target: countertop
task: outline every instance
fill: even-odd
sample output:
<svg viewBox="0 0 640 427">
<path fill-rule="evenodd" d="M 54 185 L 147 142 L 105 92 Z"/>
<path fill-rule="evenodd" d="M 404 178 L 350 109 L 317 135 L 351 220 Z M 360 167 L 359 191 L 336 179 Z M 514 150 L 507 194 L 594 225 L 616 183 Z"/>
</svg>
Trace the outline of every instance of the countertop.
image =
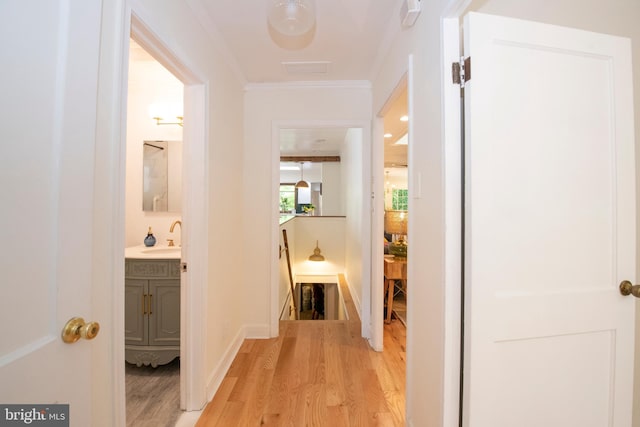
<svg viewBox="0 0 640 427">
<path fill-rule="evenodd" d="M 156 245 L 151 247 L 147 247 L 143 245 L 134 246 L 125 248 L 125 258 L 132 259 L 181 259 L 181 248 L 177 246 L 170 247 L 165 245 Z"/>
</svg>

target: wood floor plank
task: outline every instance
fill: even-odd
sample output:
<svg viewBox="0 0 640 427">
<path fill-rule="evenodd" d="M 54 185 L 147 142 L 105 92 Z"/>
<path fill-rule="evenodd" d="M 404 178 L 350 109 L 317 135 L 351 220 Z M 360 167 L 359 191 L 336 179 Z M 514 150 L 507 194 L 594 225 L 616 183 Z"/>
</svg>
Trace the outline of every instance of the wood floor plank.
<svg viewBox="0 0 640 427">
<path fill-rule="evenodd" d="M 235 385 L 237 378 L 229 377 L 228 376 L 223 379 L 219 388 L 212 401 L 208 403 L 204 410 L 195 427 L 213 427 L 217 426 L 225 405 Z"/>
<path fill-rule="evenodd" d="M 263 426 L 314 427 L 405 426 L 405 386 L 406 332 L 399 320 L 385 325 L 384 352 L 376 353 L 360 335 L 361 325 L 343 276 L 339 280 L 349 319 L 340 321 L 280 321 L 280 337 L 266 340 L 245 340 L 214 398 L 206 408 L 195 427 Z"/>
<path fill-rule="evenodd" d="M 179 358 L 166 365 L 161 365 L 156 368 L 149 366 L 138 367 L 127 363 L 125 367 L 127 405 L 126 406 L 126 418 L 127 426 L 135 427 L 148 425 L 157 427 L 168 426 L 173 426 L 181 413 L 180 406 L 180 390 L 179 386 L 180 364 Z"/>
</svg>

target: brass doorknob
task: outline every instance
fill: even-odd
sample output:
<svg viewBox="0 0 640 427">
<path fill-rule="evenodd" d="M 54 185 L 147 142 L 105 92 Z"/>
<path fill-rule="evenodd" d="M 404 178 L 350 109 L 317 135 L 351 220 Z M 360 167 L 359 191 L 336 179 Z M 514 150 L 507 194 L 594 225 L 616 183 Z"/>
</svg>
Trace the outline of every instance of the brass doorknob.
<svg viewBox="0 0 640 427">
<path fill-rule="evenodd" d="M 636 298 L 640 298 L 640 285 L 633 285 L 630 281 L 626 280 L 625 280 L 620 283 L 619 290 L 620 288 L 620 293 L 624 296 L 632 295 L 636 297 Z"/>
<path fill-rule="evenodd" d="M 62 338 L 65 343 L 74 343 L 82 338 L 88 340 L 95 338 L 100 330 L 100 326 L 98 322 L 91 322 L 85 323 L 84 318 L 74 317 L 66 323 L 62 331 Z"/>
</svg>

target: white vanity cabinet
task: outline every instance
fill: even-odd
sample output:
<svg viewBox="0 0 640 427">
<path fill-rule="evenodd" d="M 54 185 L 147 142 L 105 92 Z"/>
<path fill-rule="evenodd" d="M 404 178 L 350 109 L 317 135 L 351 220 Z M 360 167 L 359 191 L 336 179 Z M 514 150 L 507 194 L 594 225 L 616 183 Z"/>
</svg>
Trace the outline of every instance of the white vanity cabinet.
<svg viewBox="0 0 640 427">
<path fill-rule="evenodd" d="M 125 259 L 125 358 L 127 362 L 132 363 L 138 366 L 147 365 L 154 367 L 168 363 L 180 355 L 180 259 Z"/>
</svg>

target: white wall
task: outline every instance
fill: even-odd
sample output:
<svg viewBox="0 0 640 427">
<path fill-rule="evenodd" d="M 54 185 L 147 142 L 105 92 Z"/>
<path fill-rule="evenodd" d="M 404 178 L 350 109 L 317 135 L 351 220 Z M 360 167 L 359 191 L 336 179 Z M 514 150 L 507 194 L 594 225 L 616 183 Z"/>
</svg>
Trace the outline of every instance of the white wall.
<svg viewBox="0 0 640 427">
<path fill-rule="evenodd" d="M 269 336 L 271 310 L 277 311 L 277 307 L 270 307 L 265 301 L 271 301 L 271 291 L 264 278 L 272 277 L 272 266 L 277 266 L 277 240 L 271 241 L 276 234 L 278 205 L 277 194 L 274 188 L 279 179 L 277 169 L 279 148 L 278 141 L 270 141 L 274 123 L 286 123 L 285 128 L 291 128 L 294 121 L 308 128 L 312 125 L 325 127 L 330 122 L 339 122 L 339 127 L 370 121 L 371 99 L 369 86 L 355 82 L 346 84 L 337 83 L 333 86 L 328 84 L 283 86 L 279 85 L 252 85 L 247 87 L 244 99 L 245 104 L 244 180 L 251 185 L 245 186 L 243 202 L 244 212 L 248 219 L 240 230 L 245 249 L 243 257 L 250 265 L 242 269 L 246 303 L 244 308 L 247 324 L 254 328 L 255 333 Z M 265 254 L 274 254 L 270 258 Z M 272 280 L 277 280 L 277 273 Z"/>
<path fill-rule="evenodd" d="M 295 247 L 294 256 L 292 260 L 295 264 L 295 273 L 306 275 L 337 275 L 345 272 L 345 218 L 327 217 L 311 217 L 299 216 L 294 219 L 295 227 Z M 315 252 L 316 240 L 325 258 L 324 262 L 309 261 L 308 257 Z"/>
<path fill-rule="evenodd" d="M 418 325 L 407 329 L 407 425 L 430 427 L 443 426 L 444 379 L 444 340 L 445 334 L 444 305 L 446 261 L 444 256 L 446 227 L 444 215 L 445 204 L 442 129 L 442 84 L 444 77 L 441 70 L 441 14 L 452 0 L 421 1 L 422 12 L 413 27 L 404 29 L 393 41 L 373 84 L 373 112 L 377 114 L 407 71 L 411 72 L 409 87 L 409 100 L 413 105 L 411 129 L 409 145 L 409 209 L 411 213 L 409 223 L 411 250 L 409 258 L 420 261 L 408 263 L 408 281 L 411 285 L 411 297 L 408 301 L 408 315 L 409 325 Z M 421 198 L 413 189 L 412 183 L 419 173 L 421 177 Z M 408 69 L 409 55 L 413 56 L 413 70 Z"/>
<path fill-rule="evenodd" d="M 364 261 L 370 257 L 369 252 L 363 250 L 366 240 L 370 238 L 370 231 L 364 217 L 368 214 L 363 203 L 363 194 L 368 195 L 365 183 L 371 180 L 364 177 L 364 167 L 363 156 L 365 144 L 362 129 L 352 129 L 348 130 L 345 140 L 344 148 L 341 154 L 341 159 L 347 167 L 342 168 L 342 180 L 344 184 L 344 202 L 346 218 L 345 231 L 346 252 L 345 256 L 346 264 L 345 276 L 349 284 L 351 294 L 361 319 L 365 319 L 362 307 L 365 296 L 364 286 L 369 286 L 368 271 L 364 272 L 364 266 L 371 265 Z"/>
<path fill-rule="evenodd" d="M 181 212 L 146 212 L 142 210 L 143 168 L 143 141 L 171 141 L 172 147 L 178 147 L 182 152 L 182 127 L 175 125 L 165 125 L 159 126 L 149 117 L 148 108 L 151 103 L 183 104 L 184 85 L 172 74 L 156 61 L 132 61 L 129 65 L 129 82 L 127 112 L 126 194 L 125 217 L 125 246 L 141 245 L 147 234 L 148 227 L 152 227 L 158 245 L 165 245 L 168 238 L 173 238 L 178 245 L 181 240 L 181 229 L 177 228 L 170 237 L 169 229 L 172 222 L 181 218 Z"/>
<path fill-rule="evenodd" d="M 333 215 L 344 215 L 343 200 L 342 195 L 344 191 L 341 178 L 341 169 L 342 162 L 326 162 L 322 164 L 322 182 L 323 186 L 322 197 L 322 215 L 332 216 Z"/>
</svg>

